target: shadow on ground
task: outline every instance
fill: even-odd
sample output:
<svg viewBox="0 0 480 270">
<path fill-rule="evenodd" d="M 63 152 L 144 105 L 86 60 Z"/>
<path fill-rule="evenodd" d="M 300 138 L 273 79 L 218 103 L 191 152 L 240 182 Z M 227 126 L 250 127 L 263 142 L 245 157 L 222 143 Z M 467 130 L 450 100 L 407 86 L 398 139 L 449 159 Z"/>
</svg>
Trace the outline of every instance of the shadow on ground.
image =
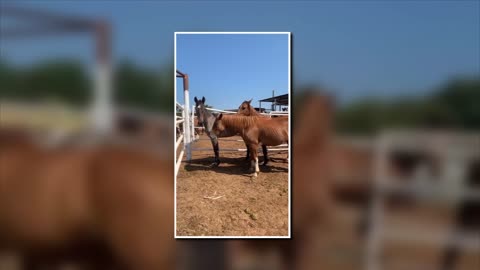
<svg viewBox="0 0 480 270">
<path fill-rule="evenodd" d="M 213 171 L 219 173 L 234 175 L 240 175 L 251 176 L 250 163 L 242 157 L 236 158 L 226 157 L 222 159 L 222 163 L 218 166 L 213 166 L 212 158 L 206 158 L 196 159 L 192 160 L 185 165 L 185 170 L 190 172 L 197 171 Z M 275 164 L 271 160 L 268 165 L 264 166 L 260 166 L 260 172 L 265 173 L 288 172 L 289 169 L 273 165 Z M 224 166 L 228 164 L 234 166 Z"/>
</svg>

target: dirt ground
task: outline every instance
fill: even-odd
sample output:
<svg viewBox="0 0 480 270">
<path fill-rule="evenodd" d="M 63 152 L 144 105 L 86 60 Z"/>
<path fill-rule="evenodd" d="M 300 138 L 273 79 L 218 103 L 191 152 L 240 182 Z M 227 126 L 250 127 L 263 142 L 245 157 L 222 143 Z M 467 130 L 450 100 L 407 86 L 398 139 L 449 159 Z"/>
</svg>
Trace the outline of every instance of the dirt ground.
<svg viewBox="0 0 480 270">
<path fill-rule="evenodd" d="M 220 152 L 221 163 L 219 167 L 209 167 L 213 162 L 214 155 L 210 140 L 203 134 L 198 141 L 194 143 L 194 148 L 207 148 L 211 150 L 199 152 L 193 151 L 191 162 L 183 162 L 177 177 L 177 205 L 176 212 L 177 236 L 288 236 L 289 216 L 288 206 L 289 194 L 287 152 L 270 152 L 269 156 L 274 159 L 266 166 L 260 166 L 260 172 L 258 178 L 252 178 L 249 169 L 249 162 L 245 161 L 246 152 Z M 219 144 L 220 149 L 235 148 L 246 148 L 240 137 L 231 137 L 229 138 L 221 138 Z M 259 161 L 263 162 L 263 154 L 259 155 Z"/>
</svg>

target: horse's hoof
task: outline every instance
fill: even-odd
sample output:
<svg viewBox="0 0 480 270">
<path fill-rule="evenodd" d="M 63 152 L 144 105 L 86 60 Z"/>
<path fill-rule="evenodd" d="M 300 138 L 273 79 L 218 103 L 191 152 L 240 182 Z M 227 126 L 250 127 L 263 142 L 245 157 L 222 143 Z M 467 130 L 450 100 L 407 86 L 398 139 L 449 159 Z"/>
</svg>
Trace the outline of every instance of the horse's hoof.
<svg viewBox="0 0 480 270">
<path fill-rule="evenodd" d="M 214 168 L 219 166 L 221 164 L 219 163 L 211 163 L 213 164 L 209 165 L 209 168 Z"/>
<path fill-rule="evenodd" d="M 252 178 L 256 178 L 258 175 L 257 171 L 256 173 L 255 171 L 252 175 Z"/>
</svg>

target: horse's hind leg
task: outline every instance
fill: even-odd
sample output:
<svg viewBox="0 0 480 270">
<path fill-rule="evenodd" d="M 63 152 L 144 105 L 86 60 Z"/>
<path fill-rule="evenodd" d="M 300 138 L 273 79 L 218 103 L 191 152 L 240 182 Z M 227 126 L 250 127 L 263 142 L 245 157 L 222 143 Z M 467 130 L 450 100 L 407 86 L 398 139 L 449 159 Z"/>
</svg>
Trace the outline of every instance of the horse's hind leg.
<svg viewBox="0 0 480 270">
<path fill-rule="evenodd" d="M 250 157 L 250 150 L 247 144 L 245 142 L 246 148 L 247 152 L 246 150 L 246 156 L 245 160 L 247 160 L 248 161 Z"/>
<path fill-rule="evenodd" d="M 264 160 L 262 165 L 265 165 L 263 166 L 267 165 L 268 161 L 269 161 L 267 148 L 266 146 L 262 144 L 262 149 L 264 157 Z"/>
<path fill-rule="evenodd" d="M 260 170 L 259 171 L 258 160 L 258 144 L 252 144 L 249 146 L 251 157 L 251 169 L 253 173 L 253 177 L 257 177 Z"/>
</svg>

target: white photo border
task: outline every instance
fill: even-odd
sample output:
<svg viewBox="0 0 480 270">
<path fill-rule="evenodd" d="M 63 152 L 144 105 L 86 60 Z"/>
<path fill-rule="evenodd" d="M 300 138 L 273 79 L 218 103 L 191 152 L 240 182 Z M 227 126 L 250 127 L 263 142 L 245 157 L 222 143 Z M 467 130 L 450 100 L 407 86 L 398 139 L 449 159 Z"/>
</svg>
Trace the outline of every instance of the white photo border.
<svg viewBox="0 0 480 270">
<path fill-rule="evenodd" d="M 293 140 L 292 141 L 291 122 L 291 114 L 292 110 L 291 103 L 292 98 L 291 91 L 291 68 L 292 64 L 291 57 L 291 40 L 292 32 L 174 32 L 174 102 L 174 129 L 176 133 L 176 112 L 177 90 L 177 79 L 176 75 L 177 65 L 177 35 L 190 34 L 194 35 L 211 34 L 218 34 L 222 35 L 229 34 L 246 34 L 250 35 L 254 34 L 265 35 L 275 34 L 276 35 L 283 34 L 288 35 L 288 93 L 289 97 L 288 104 L 288 115 L 289 119 L 288 124 L 289 133 L 288 156 L 288 190 L 289 188 L 288 197 L 288 236 L 181 236 L 177 235 L 177 176 L 174 172 L 174 233 L 175 239 L 291 239 L 292 222 L 292 214 L 291 210 L 292 198 L 291 196 L 292 192 L 291 176 L 292 172 L 291 166 L 292 162 L 292 155 L 291 148 Z M 174 149 L 174 171 L 177 158 L 177 149 Z M 173 136 L 174 140 L 173 143 L 174 147 L 176 143 L 176 136 Z"/>
</svg>

